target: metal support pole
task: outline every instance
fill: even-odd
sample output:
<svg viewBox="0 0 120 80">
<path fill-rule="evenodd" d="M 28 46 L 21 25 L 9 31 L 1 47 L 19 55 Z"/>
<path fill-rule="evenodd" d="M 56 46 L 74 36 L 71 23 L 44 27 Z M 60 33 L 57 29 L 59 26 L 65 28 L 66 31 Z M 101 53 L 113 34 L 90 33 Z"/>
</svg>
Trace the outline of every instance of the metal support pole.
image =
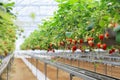
<svg viewBox="0 0 120 80">
<path fill-rule="evenodd" d="M 112 77 L 112 66 L 111 64 L 110 70 L 110 74 Z"/>
<path fill-rule="evenodd" d="M 70 75 L 70 80 L 72 80 L 73 79 L 73 75 L 71 73 Z"/>
<path fill-rule="evenodd" d="M 36 59 L 36 76 L 37 78 L 37 73 L 38 63 L 38 59 Z"/>
<path fill-rule="evenodd" d="M 70 60 L 70 65 L 72 65 L 72 57 Z"/>
<path fill-rule="evenodd" d="M 96 72 L 96 66 L 97 68 L 96 62 L 94 62 L 94 72 Z"/>
<path fill-rule="evenodd" d="M 58 77 L 59 69 L 57 68 L 56 80 L 58 80 Z"/>
<path fill-rule="evenodd" d="M 63 61 L 65 64 L 65 57 L 64 59 L 63 57 L 64 61 Z"/>
<path fill-rule="evenodd" d="M 112 72 L 113 74 L 112 70 L 113 72 L 113 67 L 115 66 L 111 65 L 111 76 L 113 76 Z"/>
<path fill-rule="evenodd" d="M 11 63 L 15 62 L 14 61 L 14 57 L 11 58 Z"/>
<path fill-rule="evenodd" d="M 11 71 L 11 61 L 10 59 L 9 66 L 9 71 Z"/>
<path fill-rule="evenodd" d="M 2 77 L 0 75 L 0 80 L 2 80 Z"/>
<path fill-rule="evenodd" d="M 31 59 L 31 70 L 32 68 L 32 55 L 30 61 Z"/>
<path fill-rule="evenodd" d="M 107 75 L 107 64 L 105 64 L 105 75 Z"/>
<path fill-rule="evenodd" d="M 80 61 L 78 59 L 78 68 L 80 65 Z"/>
<path fill-rule="evenodd" d="M 6 73 L 7 79 L 6 80 L 10 79 L 9 78 L 9 72 L 8 74 L 9 70 L 8 72 L 9 68 L 9 64 L 8 63 L 7 70 L 7 75 Z"/>
<path fill-rule="evenodd" d="M 12 64 L 13 62 L 11 57 L 10 64 L 10 72 L 12 68 Z"/>
<path fill-rule="evenodd" d="M 45 76 L 45 80 L 47 80 L 47 63 L 44 63 L 44 70 Z"/>
</svg>

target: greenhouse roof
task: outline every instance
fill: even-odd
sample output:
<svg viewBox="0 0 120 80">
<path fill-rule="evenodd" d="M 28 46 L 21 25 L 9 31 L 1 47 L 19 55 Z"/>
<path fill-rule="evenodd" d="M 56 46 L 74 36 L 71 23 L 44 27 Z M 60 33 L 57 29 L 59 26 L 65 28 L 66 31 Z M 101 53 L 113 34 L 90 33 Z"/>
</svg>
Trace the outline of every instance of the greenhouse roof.
<svg viewBox="0 0 120 80">
<path fill-rule="evenodd" d="M 17 16 L 17 20 L 15 22 L 18 26 L 23 28 L 24 29 L 24 33 L 21 34 L 24 36 L 29 36 L 30 33 L 34 31 L 34 30 L 38 28 L 38 24 L 41 24 L 43 18 L 44 19 L 51 17 L 53 14 L 55 10 L 56 12 L 57 6 L 57 2 L 54 1 L 56 0 L 11 0 L 15 2 L 15 7 L 13 9 L 13 14 L 14 12 Z M 24 41 L 24 38 L 20 37 L 16 42 L 17 49 L 19 49 L 19 45 Z M 35 18 L 33 21 L 32 18 L 30 16 L 33 12 L 35 16 Z M 2 1 L 6 1 L 8 0 L 4 0 Z"/>
</svg>

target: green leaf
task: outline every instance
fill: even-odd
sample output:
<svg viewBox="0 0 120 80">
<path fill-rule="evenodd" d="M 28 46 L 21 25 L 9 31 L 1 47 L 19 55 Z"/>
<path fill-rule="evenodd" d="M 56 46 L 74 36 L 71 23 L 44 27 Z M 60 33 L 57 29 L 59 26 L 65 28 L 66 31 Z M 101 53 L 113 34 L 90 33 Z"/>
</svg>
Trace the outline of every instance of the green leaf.
<svg viewBox="0 0 120 80">
<path fill-rule="evenodd" d="M 71 0 L 69 1 L 71 5 L 72 4 L 79 2 L 78 1 L 80 0 Z"/>
<path fill-rule="evenodd" d="M 3 5 L 5 8 L 9 7 L 13 7 L 15 4 L 15 2 L 10 2 L 12 3 L 8 3 Z"/>
<path fill-rule="evenodd" d="M 103 20 L 108 20 L 110 17 L 107 15 L 103 17 L 105 19 Z"/>
<path fill-rule="evenodd" d="M 104 28 L 105 22 L 104 20 L 100 20 L 99 24 L 102 28 L 103 26 Z"/>
</svg>

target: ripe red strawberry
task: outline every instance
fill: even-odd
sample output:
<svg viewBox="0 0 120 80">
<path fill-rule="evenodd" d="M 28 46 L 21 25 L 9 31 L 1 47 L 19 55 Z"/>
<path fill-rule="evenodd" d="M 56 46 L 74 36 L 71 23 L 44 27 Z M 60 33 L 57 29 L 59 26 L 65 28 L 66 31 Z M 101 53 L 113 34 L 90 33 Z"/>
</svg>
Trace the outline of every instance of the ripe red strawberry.
<svg viewBox="0 0 120 80">
<path fill-rule="evenodd" d="M 81 40 L 78 42 L 83 43 L 83 39 L 79 39 Z"/>
<path fill-rule="evenodd" d="M 92 47 L 94 46 L 94 42 L 91 40 L 87 42 L 89 43 L 88 44 Z"/>
<path fill-rule="evenodd" d="M 115 48 L 112 48 L 111 51 L 114 52 L 115 52 Z"/>
<path fill-rule="evenodd" d="M 107 45 L 105 44 L 103 44 L 102 47 L 103 50 L 106 50 L 107 49 Z"/>
<path fill-rule="evenodd" d="M 101 43 L 99 43 L 101 42 L 97 43 L 97 47 L 100 48 L 101 48 Z"/>
<path fill-rule="evenodd" d="M 103 40 L 104 39 L 104 35 L 102 34 L 100 34 L 99 37 L 100 40 Z"/>
<path fill-rule="evenodd" d="M 109 54 L 112 54 L 114 52 L 111 50 L 109 50 Z"/>
<path fill-rule="evenodd" d="M 73 43 L 76 44 L 77 44 L 77 40 L 73 40 Z"/>
<path fill-rule="evenodd" d="M 71 39 L 67 39 L 70 43 L 71 44 L 73 40 Z"/>
<path fill-rule="evenodd" d="M 90 40 L 89 39 L 88 44 L 92 44 L 93 42 L 94 41 Z"/>
<path fill-rule="evenodd" d="M 64 46 L 65 44 L 62 40 L 60 43 L 61 46 Z"/>
<path fill-rule="evenodd" d="M 109 37 L 109 33 L 107 31 L 105 34 L 105 38 L 108 38 Z"/>
<path fill-rule="evenodd" d="M 89 40 L 93 41 L 95 39 L 91 37 L 90 36 L 87 40 L 87 41 L 91 41 Z"/>
<path fill-rule="evenodd" d="M 78 48 L 76 46 L 72 46 L 72 50 L 73 52 Z"/>
</svg>

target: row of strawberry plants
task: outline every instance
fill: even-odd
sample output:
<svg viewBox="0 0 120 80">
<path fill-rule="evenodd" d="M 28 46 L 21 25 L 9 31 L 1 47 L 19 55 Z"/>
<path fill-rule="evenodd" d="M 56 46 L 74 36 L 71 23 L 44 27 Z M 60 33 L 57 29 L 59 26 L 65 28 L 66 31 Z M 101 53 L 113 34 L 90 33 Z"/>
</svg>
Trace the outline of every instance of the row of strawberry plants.
<svg viewBox="0 0 120 80">
<path fill-rule="evenodd" d="M 66 0 L 58 0 L 56 1 L 60 4 L 58 6 L 58 10 L 55 12 L 53 17 L 52 17 L 48 20 L 44 20 L 42 25 L 39 26 L 39 30 L 34 31 L 25 41 L 21 46 L 21 49 L 44 49 L 50 51 L 54 51 L 54 49 L 72 49 L 73 53 L 76 49 L 80 48 L 83 52 L 86 48 L 94 49 L 97 48 L 101 48 L 105 50 L 108 48 L 109 49 L 111 49 L 111 50 L 116 48 L 119 49 L 120 39 L 119 35 L 120 31 L 120 25 L 119 27 L 120 21 L 120 4 L 119 0 Z M 107 47 L 107 45 L 109 45 L 111 46 Z M 109 42 L 106 41 L 111 41 Z"/>
<path fill-rule="evenodd" d="M 14 4 L 13 2 L 4 3 L 0 2 L 0 55 L 7 56 L 5 55 L 9 55 L 8 54 L 13 52 L 15 48 L 16 33 L 17 26 L 16 28 L 16 25 L 14 25 L 15 15 L 12 13 L 11 12 L 12 8 Z"/>
</svg>

